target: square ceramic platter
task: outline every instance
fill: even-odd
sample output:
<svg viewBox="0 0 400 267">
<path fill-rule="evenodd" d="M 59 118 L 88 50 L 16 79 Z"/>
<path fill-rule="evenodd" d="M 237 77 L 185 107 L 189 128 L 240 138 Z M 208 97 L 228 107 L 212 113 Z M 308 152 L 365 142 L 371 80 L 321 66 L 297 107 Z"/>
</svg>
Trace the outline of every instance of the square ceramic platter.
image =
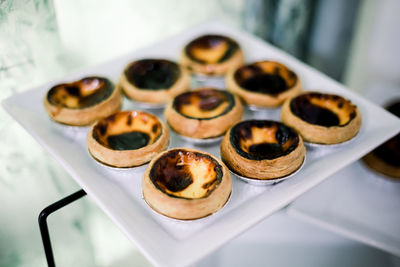
<svg viewBox="0 0 400 267">
<path fill-rule="evenodd" d="M 373 172 L 361 161 L 358 161 L 353 164 L 332 175 L 328 180 L 297 199 L 287 210 L 290 215 L 343 235 L 349 238 L 354 239 L 394 254 L 400 257 L 400 181 L 394 181 Z"/>
<path fill-rule="evenodd" d="M 400 256 L 400 180 L 393 180 L 370 170 L 362 161 L 358 161 L 333 175 L 329 179 L 306 194 L 298 198 L 287 210 L 289 214 L 317 225 L 334 231 L 348 237 Z M 392 84 L 374 83 L 366 91 L 365 96 L 381 106 L 386 106 L 396 99 L 400 101 L 400 88 Z"/>
<path fill-rule="evenodd" d="M 159 43 L 134 52 L 103 64 L 85 69 L 7 99 L 3 104 L 7 111 L 52 155 L 57 159 L 62 166 L 144 254 L 153 265 L 160 266 L 186 266 L 202 258 L 269 215 L 283 207 L 330 175 L 359 158 L 373 148 L 392 136 L 400 130 L 400 121 L 388 112 L 353 93 L 340 84 L 276 48 L 249 34 L 216 22 L 209 22 L 195 27 Z M 287 65 L 301 77 L 303 88 L 336 93 L 350 99 L 359 106 L 363 117 L 363 125 L 357 137 L 346 145 L 333 148 L 314 148 L 307 151 L 307 159 L 303 169 L 291 178 L 274 186 L 260 187 L 247 184 L 233 176 L 233 190 L 230 201 L 222 210 L 211 216 L 197 221 L 179 221 L 168 219 L 152 211 L 142 198 L 141 187 L 142 175 L 146 166 L 128 171 L 113 171 L 100 167 L 88 154 L 85 140 L 87 129 L 77 130 L 73 128 L 61 127 L 49 119 L 42 106 L 42 100 L 47 90 L 56 83 L 75 80 L 90 75 L 104 75 L 117 82 L 124 67 L 132 60 L 149 57 L 161 57 L 178 60 L 180 52 L 184 45 L 197 36 L 210 33 L 219 33 L 232 37 L 240 43 L 247 62 L 266 59 L 277 60 Z M 245 118 L 279 119 L 279 110 L 247 112 Z M 196 147 L 179 139 L 176 135 L 172 134 L 170 147 Z M 219 157 L 219 144 L 211 146 L 198 147 Z M 126 99 L 123 108 L 128 110 L 136 107 Z M 195 85 L 208 83 L 203 80 Z M 162 111 L 154 113 L 161 116 Z"/>
</svg>

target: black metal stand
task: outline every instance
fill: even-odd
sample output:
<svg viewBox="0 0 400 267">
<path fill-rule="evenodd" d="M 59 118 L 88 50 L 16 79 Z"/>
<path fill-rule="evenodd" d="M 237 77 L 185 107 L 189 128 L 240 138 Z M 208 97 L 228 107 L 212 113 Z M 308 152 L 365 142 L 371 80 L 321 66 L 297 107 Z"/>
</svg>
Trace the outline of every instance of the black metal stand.
<svg viewBox="0 0 400 267">
<path fill-rule="evenodd" d="M 54 212 L 75 201 L 86 195 L 86 192 L 82 189 L 52 204 L 43 209 L 39 215 L 38 220 L 43 244 L 46 257 L 47 263 L 49 267 L 55 267 L 55 263 L 51 244 L 49 232 L 47 224 L 47 217 Z"/>
</svg>

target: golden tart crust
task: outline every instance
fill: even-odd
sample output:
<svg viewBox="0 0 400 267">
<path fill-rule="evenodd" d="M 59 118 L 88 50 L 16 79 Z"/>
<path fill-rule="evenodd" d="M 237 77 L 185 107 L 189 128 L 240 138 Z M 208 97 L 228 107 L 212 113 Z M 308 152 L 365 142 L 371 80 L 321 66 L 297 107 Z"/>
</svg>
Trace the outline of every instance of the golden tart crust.
<svg viewBox="0 0 400 267">
<path fill-rule="evenodd" d="M 140 111 L 121 111 L 95 123 L 91 128 L 88 134 L 87 139 L 88 148 L 91 155 L 98 161 L 106 165 L 114 167 L 122 168 L 138 166 L 148 162 L 159 153 L 167 149 L 169 142 L 169 131 L 165 124 L 154 115 Z"/>
<path fill-rule="evenodd" d="M 398 166 L 393 165 L 375 154 L 376 153 L 370 152 L 361 159 L 366 163 L 366 165 L 375 171 L 391 178 L 400 179 L 400 167 Z"/>
<path fill-rule="evenodd" d="M 80 80 L 69 83 L 65 83 L 56 85 L 49 90 L 43 100 L 44 106 L 46 111 L 52 119 L 60 123 L 76 126 L 82 126 L 89 125 L 99 119 L 107 116 L 121 109 L 122 97 L 120 90 L 116 87 L 114 87 L 113 83 L 107 79 L 102 77 L 87 77 Z"/>
<path fill-rule="evenodd" d="M 167 106 L 165 110 L 165 117 L 170 127 L 176 132 L 181 135 L 193 138 L 202 139 L 211 138 L 221 136 L 235 123 L 241 120 L 243 109 L 240 99 L 236 96 L 226 91 L 210 88 L 202 88 L 197 90 L 186 92 L 174 98 Z"/>
<path fill-rule="evenodd" d="M 296 171 L 303 163 L 306 151 L 301 137 L 291 128 L 279 122 L 263 120 L 251 120 L 241 122 L 232 127 L 226 134 L 220 146 L 222 160 L 228 167 L 233 172 L 246 177 L 256 179 L 273 179 L 286 176 Z"/>
<path fill-rule="evenodd" d="M 226 77 L 226 83 L 228 90 L 239 95 L 244 101 L 248 105 L 260 107 L 276 107 L 281 105 L 285 100 L 298 94 L 301 90 L 301 82 L 298 76 L 284 65 L 280 63 L 272 61 L 259 61 L 238 68 L 228 73 Z"/>
<path fill-rule="evenodd" d="M 148 205 L 154 210 L 159 213 L 172 218 L 184 220 L 189 220 L 202 218 L 212 214 L 219 210 L 225 205 L 229 198 L 232 190 L 232 183 L 229 171 L 223 163 L 211 154 L 197 150 L 185 148 L 176 148 L 164 152 L 160 154 L 151 161 L 144 174 L 142 185 L 143 196 Z"/>
<path fill-rule="evenodd" d="M 360 130 L 362 121 L 362 117 L 358 107 L 348 100 L 340 96 L 315 92 L 306 92 L 291 99 L 289 99 L 283 104 L 281 112 L 281 118 L 283 122 L 297 130 L 302 136 L 305 141 L 313 143 L 326 144 L 336 144 L 344 142 L 353 138 Z"/>
<path fill-rule="evenodd" d="M 384 143 L 363 157 L 362 159 L 367 165 L 369 167 L 377 172 L 385 175 L 392 178 L 400 179 L 400 133 L 395 136 Z M 398 117 L 400 117 L 400 100 L 394 102 L 387 107 L 387 110 Z"/>
<path fill-rule="evenodd" d="M 181 54 L 181 64 L 194 73 L 212 76 L 218 76 L 225 75 L 228 71 L 237 67 L 243 64 L 243 54 L 241 49 L 237 42 L 228 37 L 220 35 L 203 35 L 189 42 L 184 48 Z"/>
<path fill-rule="evenodd" d="M 162 104 L 167 102 L 177 95 L 189 89 L 190 85 L 190 74 L 186 69 L 172 61 L 161 59 L 142 59 L 131 63 L 126 67 L 120 79 L 119 85 L 127 97 L 135 101 L 156 104 Z"/>
</svg>

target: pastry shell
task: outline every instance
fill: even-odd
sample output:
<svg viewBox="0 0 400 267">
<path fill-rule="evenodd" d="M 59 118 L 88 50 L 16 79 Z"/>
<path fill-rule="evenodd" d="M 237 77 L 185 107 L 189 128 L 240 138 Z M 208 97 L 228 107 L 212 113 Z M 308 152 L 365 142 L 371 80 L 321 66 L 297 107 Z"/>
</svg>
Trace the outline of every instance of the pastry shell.
<svg viewBox="0 0 400 267">
<path fill-rule="evenodd" d="M 297 95 L 301 90 L 301 82 L 298 76 L 284 65 L 278 62 L 270 61 L 259 61 L 251 64 L 242 66 L 229 72 L 226 77 L 226 84 L 228 89 L 234 93 L 239 95 L 247 105 L 265 108 L 279 107 L 287 99 Z M 283 90 L 272 93 L 266 93 L 254 91 L 245 88 L 243 84 L 250 79 L 262 75 L 262 74 L 277 75 L 286 82 L 287 87 Z"/>
<path fill-rule="evenodd" d="M 84 126 L 92 124 L 94 121 L 112 114 L 121 108 L 122 100 L 122 95 L 120 90 L 112 84 L 112 82 L 107 79 L 100 77 L 87 77 L 80 80 L 69 83 L 58 84 L 51 88 L 47 93 L 43 101 L 45 109 L 49 116 L 55 121 L 64 124 L 75 126 Z M 73 88 L 76 92 L 73 94 L 88 95 L 93 91 L 95 95 L 97 89 L 102 87 L 96 87 L 97 84 L 103 84 L 104 86 L 108 86 L 113 91 L 109 95 L 97 102 L 95 101 L 89 105 L 79 107 L 79 97 L 69 94 L 65 88 Z M 51 100 L 52 95 L 56 95 L 57 102 Z M 73 103 L 73 107 L 69 107 L 66 100 Z"/>
<path fill-rule="evenodd" d="M 210 215 L 221 209 L 227 202 L 230 196 L 232 189 L 232 183 L 229 171 L 221 161 L 209 153 L 197 150 L 185 148 L 176 148 L 164 152 L 160 154 L 151 161 L 144 174 L 142 184 L 142 189 L 144 198 L 147 203 L 152 209 L 161 214 L 171 218 L 183 220 L 192 220 L 202 218 Z M 185 180 L 179 181 L 170 180 L 187 176 L 188 171 L 192 180 L 181 188 L 175 189 L 176 192 L 169 191 L 168 187 L 173 189 L 172 185 L 180 185 Z M 165 180 L 169 181 L 170 186 L 164 184 Z M 160 174 L 159 170 L 168 170 Z M 192 193 L 196 197 L 189 197 Z M 183 172 L 183 176 L 178 175 Z M 188 195 L 184 195 L 186 190 Z"/>
<path fill-rule="evenodd" d="M 397 167 L 389 164 L 379 157 L 372 152 L 370 152 L 362 158 L 363 162 L 370 168 L 377 172 L 389 177 L 392 178 L 396 179 L 400 181 L 400 167 Z"/>
<path fill-rule="evenodd" d="M 120 79 L 119 85 L 122 89 L 125 95 L 129 98 L 135 101 L 154 104 L 164 104 L 171 100 L 172 98 L 181 93 L 188 90 L 190 86 L 190 74 L 186 69 L 179 65 L 174 62 L 168 60 L 162 59 L 144 59 L 132 62 L 131 62 L 125 69 Z M 138 68 L 143 72 L 147 65 L 153 65 L 158 64 L 162 66 L 168 66 L 173 67 L 178 74 L 175 81 L 167 88 L 158 89 L 146 88 L 142 88 L 134 83 L 131 82 L 127 76 L 128 70 L 133 67 Z"/>
<path fill-rule="evenodd" d="M 316 92 L 305 92 L 291 99 L 289 99 L 283 104 L 281 112 L 281 120 L 286 124 L 292 127 L 298 131 L 306 142 L 321 144 L 338 144 L 349 140 L 356 136 L 361 127 L 362 117 L 358 107 L 346 99 L 340 96 L 332 94 L 327 94 Z M 339 122 L 334 125 L 322 125 L 311 123 L 303 119 L 294 113 L 292 109 L 292 103 L 300 103 L 298 105 L 301 109 L 303 105 L 301 102 L 304 99 L 313 105 L 326 109 L 336 115 Z M 313 117 L 317 112 L 310 113 Z"/>
<path fill-rule="evenodd" d="M 193 40 L 186 45 L 182 51 L 180 63 L 194 73 L 210 76 L 220 76 L 225 75 L 228 71 L 237 67 L 243 64 L 243 54 L 241 49 L 237 42 L 228 37 L 220 35 L 203 35 Z M 228 55 L 228 58 L 223 58 Z"/>
<path fill-rule="evenodd" d="M 396 179 L 400 181 L 400 133 L 399 133 L 363 157 L 362 159 L 366 165 L 375 171 L 391 178 Z M 400 100 L 396 100 L 386 107 L 387 110 L 398 117 L 400 117 Z"/>
<path fill-rule="evenodd" d="M 306 150 L 301 137 L 291 128 L 279 122 L 260 120 L 250 120 L 241 122 L 232 127 L 225 135 L 220 147 L 221 157 L 223 161 L 231 171 L 245 177 L 262 180 L 280 178 L 291 174 L 300 168 L 304 161 Z M 267 155 L 256 155 L 249 153 L 250 145 L 270 144 L 274 143 L 278 144 L 282 142 L 281 146 L 284 150 L 280 153 Z M 286 135 L 278 140 L 277 132 L 280 131 L 281 136 Z M 263 151 L 267 151 L 264 146 Z"/>
<path fill-rule="evenodd" d="M 138 166 L 148 162 L 159 153 L 167 149 L 169 142 L 169 131 L 165 124 L 154 115 L 140 111 L 121 111 L 95 123 L 91 127 L 87 137 L 88 150 L 95 160 L 106 165 L 119 168 L 125 168 Z M 148 134 L 148 143 L 135 149 L 116 149 L 109 144 L 110 136 L 129 133 L 138 132 Z"/>
<path fill-rule="evenodd" d="M 243 107 L 240 100 L 237 96 L 226 91 L 210 88 L 201 88 L 196 90 L 187 92 L 177 96 L 175 99 L 168 104 L 164 112 L 166 120 L 170 127 L 178 134 L 188 137 L 202 139 L 212 138 L 222 136 L 232 125 L 241 120 L 243 112 Z M 211 104 L 216 103 L 213 101 L 220 101 L 217 99 L 222 99 L 222 103 L 210 112 L 214 112 L 225 105 L 226 109 L 220 109 L 221 113 L 214 115 L 211 117 L 202 117 L 203 114 L 195 117 L 186 115 L 177 110 L 177 108 L 184 99 L 185 102 L 188 97 L 193 103 L 193 105 L 198 105 L 203 101 L 210 101 Z M 210 115 L 205 110 L 204 114 Z M 200 109 L 199 112 L 203 113 Z"/>
</svg>

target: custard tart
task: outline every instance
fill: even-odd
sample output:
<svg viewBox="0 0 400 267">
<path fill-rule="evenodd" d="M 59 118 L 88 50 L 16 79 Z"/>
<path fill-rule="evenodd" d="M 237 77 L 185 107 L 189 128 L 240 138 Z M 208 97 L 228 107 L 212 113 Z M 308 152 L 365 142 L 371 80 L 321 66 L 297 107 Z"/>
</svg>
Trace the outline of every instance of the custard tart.
<svg viewBox="0 0 400 267">
<path fill-rule="evenodd" d="M 87 77 L 80 80 L 69 83 L 64 83 L 56 85 L 48 91 L 44 99 L 44 106 L 46 111 L 52 119 L 60 123 L 75 126 L 82 126 L 89 125 L 99 119 L 107 116 L 119 110 L 121 106 L 122 98 L 120 90 L 114 86 L 110 80 L 102 77 Z"/>
<path fill-rule="evenodd" d="M 120 168 L 125 168 L 138 166 L 148 162 L 159 153 L 167 149 L 169 142 L 169 131 L 165 124 L 154 115 L 140 111 L 121 111 L 98 121 L 92 126 L 88 134 L 87 139 L 88 149 L 93 158 L 99 162 L 108 166 Z"/>
<path fill-rule="evenodd" d="M 220 76 L 225 75 L 228 71 L 237 67 L 243 64 L 243 53 L 238 43 L 232 39 L 228 37 L 220 35 L 204 35 L 197 38 L 188 43 L 183 49 L 181 57 L 181 64 L 186 67 L 192 72 L 196 74 L 201 74 L 209 76 Z"/>
<path fill-rule="evenodd" d="M 244 177 L 263 180 L 270 179 L 274 179 L 287 176 L 298 170 L 304 162 L 306 150 L 301 137 L 291 128 L 279 122 L 266 120 L 250 120 L 240 122 L 232 127 L 226 134 L 220 146 L 222 160 L 232 172 Z"/>
<path fill-rule="evenodd" d="M 372 169 L 379 173 L 386 175 L 386 176 L 399 179 L 400 177 L 400 133 L 394 137 L 390 139 L 366 155 L 362 158 L 365 163 Z M 387 108 L 387 110 L 398 117 L 400 117 L 400 100 L 390 104 Z"/>
<path fill-rule="evenodd" d="M 306 142 L 320 144 L 336 144 L 344 142 L 351 139 L 356 136 L 360 129 L 362 121 L 362 117 L 358 108 L 350 101 L 338 95 L 313 92 L 306 92 L 286 101 L 282 107 L 281 118 L 284 123 L 292 127 L 298 131 Z"/>
<path fill-rule="evenodd" d="M 190 220 L 202 218 L 210 215 L 221 209 L 227 202 L 230 196 L 232 189 L 232 181 L 228 169 L 219 159 L 208 153 L 196 150 L 184 148 L 176 148 L 164 152 L 160 154 L 151 161 L 144 174 L 142 185 L 143 196 L 148 205 L 157 212 L 168 217 L 183 220 Z"/>
<path fill-rule="evenodd" d="M 126 67 L 121 77 L 119 84 L 126 96 L 132 100 L 140 102 L 155 104 L 165 104 L 175 96 L 187 90 L 190 85 L 190 76 L 188 71 L 176 63 L 165 59 L 142 59 L 131 63 Z"/>
<path fill-rule="evenodd" d="M 237 68 L 233 71 L 229 72 L 226 78 L 227 89 L 239 95 L 247 105 L 264 108 L 276 107 L 281 105 L 285 100 L 298 94 L 301 90 L 301 83 L 299 78 L 296 73 L 289 69 L 284 65 L 280 63 L 272 61 L 260 61 Z"/>
<path fill-rule="evenodd" d="M 202 88 L 198 90 L 186 92 L 177 96 L 168 105 L 165 110 L 165 117 L 168 124 L 174 131 L 180 135 L 192 138 L 203 139 L 218 137 L 223 135 L 232 125 L 241 120 L 243 109 L 242 105 L 238 97 L 226 91 L 210 88 Z"/>
</svg>

